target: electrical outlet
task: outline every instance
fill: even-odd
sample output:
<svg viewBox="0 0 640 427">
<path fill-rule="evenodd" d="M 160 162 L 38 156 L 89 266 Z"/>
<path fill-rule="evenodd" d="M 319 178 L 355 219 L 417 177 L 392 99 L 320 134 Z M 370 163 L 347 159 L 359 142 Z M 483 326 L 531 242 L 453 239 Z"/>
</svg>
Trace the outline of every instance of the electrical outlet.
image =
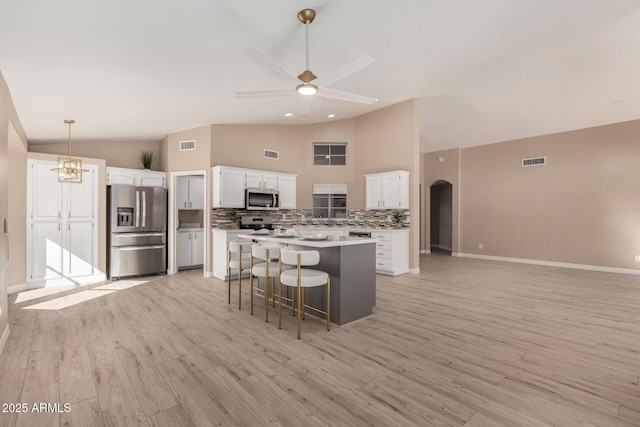
<svg viewBox="0 0 640 427">
<path fill-rule="evenodd" d="M 483 245 L 481 242 L 479 245 L 479 249 L 483 249 Z"/>
<path fill-rule="evenodd" d="M 635 262 L 640 262 L 640 255 L 635 255 Z"/>
</svg>

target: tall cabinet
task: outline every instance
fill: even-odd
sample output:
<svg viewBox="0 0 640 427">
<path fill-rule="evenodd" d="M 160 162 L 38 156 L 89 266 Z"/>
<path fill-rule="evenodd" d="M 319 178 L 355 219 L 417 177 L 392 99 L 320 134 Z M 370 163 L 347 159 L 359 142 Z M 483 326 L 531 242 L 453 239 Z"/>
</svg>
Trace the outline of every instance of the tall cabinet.
<svg viewBox="0 0 640 427">
<path fill-rule="evenodd" d="M 88 170 L 82 174 L 82 183 L 59 183 L 56 174 L 50 170 L 58 166 L 55 162 L 29 159 L 28 164 L 27 191 L 27 281 L 31 282 L 67 278 L 76 278 L 94 275 L 97 271 L 97 219 L 95 214 L 97 210 L 97 167 L 84 164 L 83 168 Z"/>
</svg>

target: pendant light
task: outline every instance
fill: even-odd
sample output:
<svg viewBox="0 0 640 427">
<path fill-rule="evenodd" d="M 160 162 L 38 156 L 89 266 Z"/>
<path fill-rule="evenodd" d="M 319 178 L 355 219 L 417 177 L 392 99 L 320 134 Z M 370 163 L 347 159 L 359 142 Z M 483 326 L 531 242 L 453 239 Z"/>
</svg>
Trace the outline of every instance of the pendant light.
<svg viewBox="0 0 640 427">
<path fill-rule="evenodd" d="M 78 158 L 73 158 L 70 153 L 71 135 L 71 126 L 76 120 L 68 119 L 63 122 L 68 125 L 69 129 L 68 136 L 68 151 L 66 157 L 58 156 L 58 167 L 51 170 L 57 172 L 59 182 L 82 183 L 82 172 L 88 172 L 89 170 L 82 168 L 82 160 Z"/>
</svg>

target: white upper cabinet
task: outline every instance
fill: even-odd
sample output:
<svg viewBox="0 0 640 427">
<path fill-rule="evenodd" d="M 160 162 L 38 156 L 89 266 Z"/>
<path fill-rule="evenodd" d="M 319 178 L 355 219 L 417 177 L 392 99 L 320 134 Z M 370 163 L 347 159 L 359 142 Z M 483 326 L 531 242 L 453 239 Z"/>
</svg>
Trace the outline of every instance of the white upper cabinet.
<svg viewBox="0 0 640 427">
<path fill-rule="evenodd" d="M 217 208 L 245 208 L 246 170 L 237 168 L 221 166 L 212 167 L 212 207 Z"/>
<path fill-rule="evenodd" d="M 256 170 L 246 170 L 246 188 L 260 189 L 267 190 L 278 190 L 279 188 L 278 181 L 279 175 Z"/>
<path fill-rule="evenodd" d="M 56 174 L 50 170 L 58 166 L 54 162 L 30 160 L 29 163 L 28 185 L 29 193 L 28 211 L 30 212 L 30 219 L 34 221 L 59 221 L 62 217 L 62 197 L 61 193 L 63 188 L 59 185 Z"/>
<path fill-rule="evenodd" d="M 365 175 L 366 183 L 366 209 L 409 209 L 409 171 L 391 171 L 382 173 Z"/>
<path fill-rule="evenodd" d="M 121 184 L 150 187 L 166 187 L 166 172 L 157 171 L 133 169 L 114 167 L 107 167 L 107 175 L 106 179 L 107 185 Z"/>
<path fill-rule="evenodd" d="M 279 175 L 279 189 L 280 209 L 296 209 L 296 175 Z"/>
<path fill-rule="evenodd" d="M 177 178 L 176 199 L 177 209 L 195 210 L 200 210 L 204 209 L 204 177 L 181 176 Z"/>
<path fill-rule="evenodd" d="M 278 191 L 280 196 L 280 207 L 284 209 L 296 209 L 296 175 L 286 174 L 280 174 L 276 172 L 271 172 L 223 166 L 217 166 L 212 168 L 213 184 L 213 201 L 212 207 L 217 208 L 223 207 L 230 208 L 245 208 L 245 191 L 247 188 Z"/>
</svg>

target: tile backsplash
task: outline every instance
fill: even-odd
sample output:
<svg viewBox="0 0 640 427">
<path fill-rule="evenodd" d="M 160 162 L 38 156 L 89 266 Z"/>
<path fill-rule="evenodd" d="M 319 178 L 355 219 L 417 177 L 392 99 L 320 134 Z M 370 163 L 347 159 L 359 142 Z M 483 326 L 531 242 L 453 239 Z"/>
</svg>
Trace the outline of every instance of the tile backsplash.
<svg viewBox="0 0 640 427">
<path fill-rule="evenodd" d="M 276 228 L 287 228 L 295 226 L 309 226 L 313 225 L 320 226 L 345 227 L 380 228 L 394 228 L 393 216 L 398 210 L 352 210 L 348 211 L 348 217 L 344 219 L 326 219 L 312 218 L 312 209 L 304 209 L 286 210 L 282 210 L 265 213 L 264 211 L 257 211 L 237 210 L 238 216 L 249 215 L 270 215 L 273 219 L 273 226 Z M 235 209 L 227 208 L 214 208 L 211 213 L 212 228 L 232 229 L 232 224 L 230 217 L 231 213 Z M 404 227 L 409 227 L 410 223 L 410 216 L 408 210 L 400 211 L 403 215 L 402 223 Z"/>
</svg>

